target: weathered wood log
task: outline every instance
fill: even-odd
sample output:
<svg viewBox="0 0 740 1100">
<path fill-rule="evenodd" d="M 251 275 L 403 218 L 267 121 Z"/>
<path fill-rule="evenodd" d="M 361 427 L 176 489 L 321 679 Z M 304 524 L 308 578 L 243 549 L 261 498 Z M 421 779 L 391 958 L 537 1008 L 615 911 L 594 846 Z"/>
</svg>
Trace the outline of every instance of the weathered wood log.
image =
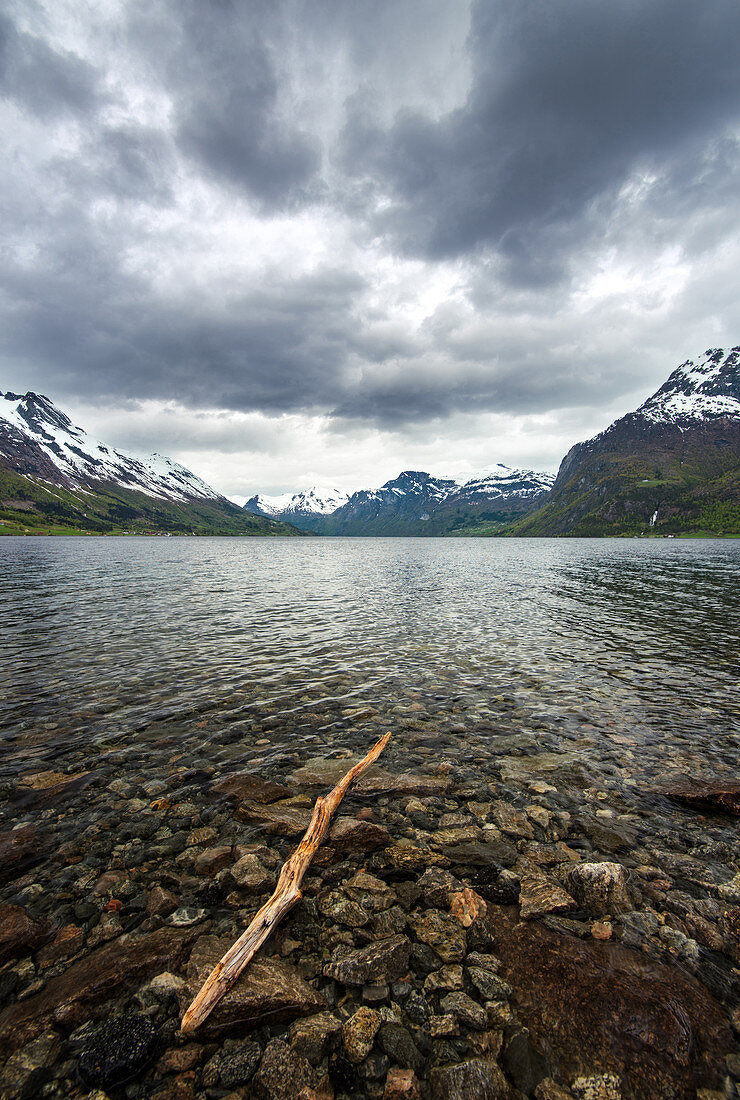
<svg viewBox="0 0 740 1100">
<path fill-rule="evenodd" d="M 200 1026 L 220 999 L 233 985 L 242 971 L 282 918 L 302 897 L 301 882 L 327 830 L 332 817 L 352 782 L 367 768 L 377 760 L 391 738 L 390 730 L 373 747 L 340 781 L 328 796 L 318 798 L 307 830 L 301 842 L 283 866 L 275 889 L 271 897 L 259 911 L 243 934 L 216 965 L 182 1018 L 180 1030 L 184 1033 L 191 1033 Z"/>
</svg>

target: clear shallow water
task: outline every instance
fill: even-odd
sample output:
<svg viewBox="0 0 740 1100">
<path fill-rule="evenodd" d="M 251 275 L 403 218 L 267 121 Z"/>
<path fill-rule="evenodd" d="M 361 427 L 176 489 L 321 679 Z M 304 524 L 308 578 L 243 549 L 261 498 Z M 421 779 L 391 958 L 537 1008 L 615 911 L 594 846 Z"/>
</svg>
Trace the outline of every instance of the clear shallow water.
<svg viewBox="0 0 740 1100">
<path fill-rule="evenodd" d="M 0 543 L 0 737 L 4 742 L 0 778 L 89 765 L 97 750 L 154 764 L 162 726 L 176 727 L 185 747 L 214 763 L 254 755 L 253 743 L 268 730 L 273 750 L 313 751 L 355 744 L 358 724 L 350 715 L 362 705 L 375 708 L 369 722 L 396 729 L 395 753 L 422 723 L 443 751 L 464 752 L 472 736 L 498 754 L 516 737 L 515 752 L 575 750 L 607 776 L 617 762 L 627 781 L 668 770 L 730 774 L 738 770 L 738 625 L 740 621 L 740 543 L 731 541 L 308 539 L 4 539 Z M 423 720 L 408 708 L 416 700 L 425 706 Z"/>
</svg>

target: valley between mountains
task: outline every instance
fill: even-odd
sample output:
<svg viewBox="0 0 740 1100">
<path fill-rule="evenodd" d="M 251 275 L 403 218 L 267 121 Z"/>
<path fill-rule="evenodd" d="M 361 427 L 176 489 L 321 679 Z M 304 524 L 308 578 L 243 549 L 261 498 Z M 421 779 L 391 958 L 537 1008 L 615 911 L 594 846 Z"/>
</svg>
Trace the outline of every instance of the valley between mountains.
<svg viewBox="0 0 740 1100">
<path fill-rule="evenodd" d="M 0 533 L 193 534 L 284 536 L 450 536 L 505 535 L 535 536 L 740 535 L 740 346 L 727 350 L 715 347 L 677 367 L 654 395 L 590 440 L 575 445 L 564 458 L 557 475 L 496 464 L 465 480 L 408 469 L 378 488 L 361 489 L 351 494 L 314 488 L 277 497 L 255 494 L 242 509 L 184 467 L 160 454 L 139 460 L 92 438 L 42 394 L 0 393 Z"/>
</svg>

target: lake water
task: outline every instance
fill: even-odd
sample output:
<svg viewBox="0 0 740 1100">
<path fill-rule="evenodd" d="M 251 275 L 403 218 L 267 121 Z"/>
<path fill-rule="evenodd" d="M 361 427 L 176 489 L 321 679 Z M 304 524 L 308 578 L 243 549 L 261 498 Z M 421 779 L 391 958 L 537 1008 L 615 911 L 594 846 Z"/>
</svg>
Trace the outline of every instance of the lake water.
<svg viewBox="0 0 740 1100">
<path fill-rule="evenodd" d="M 379 725 L 397 726 L 400 743 L 411 695 L 429 703 L 430 721 L 451 753 L 467 748 L 459 725 L 497 751 L 497 736 L 529 733 L 532 751 L 545 740 L 580 750 L 597 769 L 627 737 L 641 749 L 633 758 L 630 744 L 620 753 L 632 779 L 665 767 L 733 771 L 738 767 L 738 625 L 740 621 L 740 543 L 731 541 L 311 539 L 3 539 L 0 543 L 0 728 L 7 743 L 0 775 L 74 763 L 98 746 L 142 749 L 148 741 L 141 728 L 156 718 L 192 727 L 195 739 L 204 720 L 244 734 L 244 751 L 263 727 L 280 747 L 352 742 L 355 725 L 341 712 L 374 706 Z M 207 753 L 217 763 L 218 737 Z"/>
<path fill-rule="evenodd" d="M 275 873 L 304 829 L 314 799 L 386 730 L 393 731 L 372 796 L 350 790 L 341 812 L 386 826 L 381 852 L 323 847 L 304 883 L 308 900 L 286 919 L 271 950 L 287 954 L 344 1020 L 365 992 L 336 990 L 324 967 L 330 952 L 371 941 L 376 932 L 342 923 L 331 892 L 363 866 L 410 896 L 430 862 L 449 866 L 488 898 L 515 1007 L 564 1081 L 583 1068 L 616 1067 L 630 1083 L 624 1097 L 694 1096 L 697 1083 L 720 1084 L 726 1065 L 740 1077 L 740 1056 L 731 1052 L 728 1020 L 740 993 L 740 855 L 736 816 L 691 811 L 660 790 L 676 779 L 736 779 L 740 771 L 738 665 L 740 541 L 338 539 L 2 538 L 0 547 L 0 898 L 62 929 L 48 952 L 0 969 L 0 999 L 10 997 L 0 1032 L 16 1043 L 18 1020 L 34 1035 L 49 1027 L 49 1003 L 64 1034 L 88 1018 L 65 1008 L 84 957 L 127 931 L 152 938 L 167 923 L 234 941 L 269 894 L 235 890 L 229 861 L 246 851 Z M 520 923 L 517 905 L 533 882 L 566 883 L 574 860 L 620 862 L 635 910 L 592 925 L 605 910 L 571 903 L 568 917 Z M 213 780 L 243 772 L 285 783 L 275 804 L 228 804 Z M 116 978 L 90 1009 L 111 1019 L 149 1003 Z M 53 1066 L 53 1098 L 73 1095 L 74 1032 Z M 431 1064 L 463 1058 L 480 1040 L 466 1033 L 450 1042 L 435 1040 Z M 164 1041 L 174 1042 L 179 1008 L 171 1001 L 151 1009 Z M 418 994 L 430 966 L 415 944 L 411 979 Z M 153 1071 L 126 1096 L 147 1097 L 159 1084 Z M 175 893 L 162 912 L 151 913 L 157 887 Z M 383 1080 L 373 1081 L 357 1095 L 381 1096 Z M 508 1007 L 490 1010 L 503 1028 Z M 392 918 L 406 929 L 406 917 L 395 905 Z M 158 969 L 175 966 L 166 951 Z"/>
</svg>

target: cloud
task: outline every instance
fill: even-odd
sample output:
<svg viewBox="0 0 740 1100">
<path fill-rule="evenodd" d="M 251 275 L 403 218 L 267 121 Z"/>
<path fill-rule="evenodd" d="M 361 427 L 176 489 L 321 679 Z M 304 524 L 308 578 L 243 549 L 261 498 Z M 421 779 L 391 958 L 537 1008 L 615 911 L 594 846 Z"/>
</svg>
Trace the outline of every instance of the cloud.
<svg viewBox="0 0 740 1100">
<path fill-rule="evenodd" d="M 740 317 L 737 300 L 740 77 L 734 55 L 740 8 L 726 0 L 595 3 L 591 0 L 501 0 L 455 5 L 439 0 L 359 4 L 328 0 L 249 3 L 151 0 L 86 8 L 70 0 L 21 0 L 0 21 L 0 118 L 6 155 L 0 186 L 5 242 L 0 254 L 0 344 L 5 388 L 45 390 L 62 404 L 96 406 L 100 423 L 141 450 L 175 448 L 180 456 L 228 454 L 275 485 L 277 467 L 293 470 L 288 434 L 295 430 L 302 462 L 327 477 L 332 453 L 344 469 L 424 460 L 424 436 L 443 449 L 508 460 L 550 463 L 558 439 L 566 446 L 654 391 L 676 363 L 710 344 L 737 343 Z"/>
</svg>

